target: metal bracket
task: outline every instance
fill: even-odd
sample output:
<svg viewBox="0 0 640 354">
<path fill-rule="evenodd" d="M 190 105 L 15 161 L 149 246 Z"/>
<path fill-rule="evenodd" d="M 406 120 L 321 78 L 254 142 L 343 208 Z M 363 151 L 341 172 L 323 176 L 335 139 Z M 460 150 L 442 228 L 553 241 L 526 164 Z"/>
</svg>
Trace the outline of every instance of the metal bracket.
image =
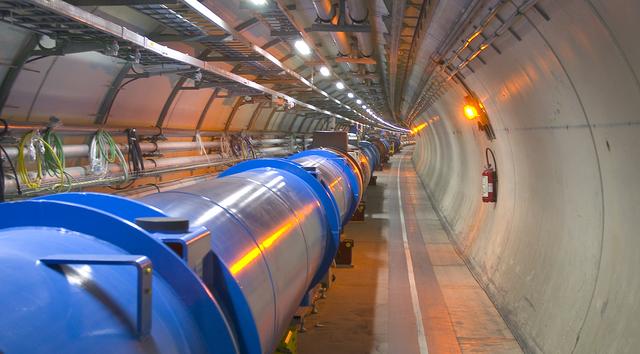
<svg viewBox="0 0 640 354">
<path fill-rule="evenodd" d="M 40 261 L 48 266 L 71 265 L 101 265 L 124 266 L 132 266 L 136 268 L 137 272 L 137 333 L 138 338 L 142 338 L 150 334 L 151 330 L 151 319 L 152 299 L 151 295 L 152 279 L 152 264 L 150 259 L 145 256 L 139 255 L 89 255 L 61 254 L 41 258 Z"/>
<path fill-rule="evenodd" d="M 150 78 L 150 77 L 166 75 L 173 74 L 185 76 L 191 75 L 200 71 L 200 68 L 185 67 L 187 68 L 163 68 L 159 70 L 149 71 L 145 71 L 140 73 L 136 73 L 130 74 L 125 75 L 126 78 Z"/>
<path fill-rule="evenodd" d="M 317 179 L 322 183 L 324 184 L 324 181 L 320 180 L 319 178 L 319 174 L 317 168 L 314 166 L 303 166 L 303 169 L 313 176 L 313 177 Z"/>
<path fill-rule="evenodd" d="M 320 24 L 313 24 L 311 27 L 304 29 L 308 32 L 371 32 L 371 27 L 367 25 L 342 25 Z"/>
</svg>

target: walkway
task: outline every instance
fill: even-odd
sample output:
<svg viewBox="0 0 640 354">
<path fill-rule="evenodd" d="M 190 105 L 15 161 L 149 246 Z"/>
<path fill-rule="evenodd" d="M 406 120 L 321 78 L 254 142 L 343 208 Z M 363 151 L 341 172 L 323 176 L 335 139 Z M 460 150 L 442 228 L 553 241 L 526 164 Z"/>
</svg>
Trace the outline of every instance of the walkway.
<svg viewBox="0 0 640 354">
<path fill-rule="evenodd" d="M 484 353 L 521 353 L 519 346 L 493 305 L 454 249 L 429 201 L 411 162 L 411 148 L 406 148 L 402 153 L 393 157 L 391 167 L 375 174 L 379 176 L 377 186 L 370 186 L 367 192 L 367 217 L 364 223 L 351 222 L 346 228 L 344 237 L 354 239 L 354 269 L 335 269 L 337 280 L 329 291 L 327 299 L 319 303 L 320 312 L 307 320 L 307 332 L 299 335 L 299 354 L 329 353 L 333 354 L 386 353 L 394 354 Z"/>
</svg>

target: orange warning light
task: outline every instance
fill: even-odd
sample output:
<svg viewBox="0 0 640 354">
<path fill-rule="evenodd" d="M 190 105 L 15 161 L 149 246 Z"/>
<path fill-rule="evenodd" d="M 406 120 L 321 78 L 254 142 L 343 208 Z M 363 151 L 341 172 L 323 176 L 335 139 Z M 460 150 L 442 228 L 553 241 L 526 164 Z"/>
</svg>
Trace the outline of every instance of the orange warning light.
<svg viewBox="0 0 640 354">
<path fill-rule="evenodd" d="M 464 107 L 464 114 L 468 120 L 472 120 L 478 117 L 479 115 L 478 109 L 474 106 L 469 104 L 466 104 Z"/>
</svg>

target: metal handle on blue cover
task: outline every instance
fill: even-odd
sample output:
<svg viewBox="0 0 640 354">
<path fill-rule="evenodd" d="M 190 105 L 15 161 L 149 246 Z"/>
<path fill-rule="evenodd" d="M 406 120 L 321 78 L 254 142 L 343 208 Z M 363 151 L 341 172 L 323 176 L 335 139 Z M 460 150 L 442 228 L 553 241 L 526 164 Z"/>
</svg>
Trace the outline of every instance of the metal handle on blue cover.
<svg viewBox="0 0 640 354">
<path fill-rule="evenodd" d="M 137 336 L 141 338 L 149 334 L 151 330 L 151 307 L 152 263 L 148 257 L 140 255 L 89 255 L 62 254 L 45 257 L 40 259 L 41 262 L 49 266 L 58 265 L 72 265 L 76 264 L 89 265 L 103 265 L 126 266 L 132 266 L 136 268 L 137 272 Z"/>
</svg>

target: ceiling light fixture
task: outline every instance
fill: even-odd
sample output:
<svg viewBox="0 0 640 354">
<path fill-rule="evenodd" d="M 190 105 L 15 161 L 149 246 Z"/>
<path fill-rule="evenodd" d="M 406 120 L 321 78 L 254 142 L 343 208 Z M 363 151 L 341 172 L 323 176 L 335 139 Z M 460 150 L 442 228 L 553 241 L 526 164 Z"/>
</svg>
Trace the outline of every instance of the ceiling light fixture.
<svg viewBox="0 0 640 354">
<path fill-rule="evenodd" d="M 319 70 L 322 76 L 327 77 L 331 75 L 330 71 L 328 67 L 323 65 L 324 66 L 321 66 Z"/>
<path fill-rule="evenodd" d="M 251 0 L 251 1 L 254 5 L 261 6 L 266 5 L 267 1 L 265 0 Z"/>
<path fill-rule="evenodd" d="M 306 56 L 307 55 L 311 54 L 311 49 L 305 41 L 300 39 L 295 42 L 294 45 L 297 51 L 301 54 Z"/>
<path fill-rule="evenodd" d="M 346 95 L 350 98 L 354 98 L 354 94 L 351 92 L 350 92 Z"/>
<path fill-rule="evenodd" d="M 337 82 L 336 85 L 337 89 L 340 90 L 341 90 L 345 88 L 345 85 L 341 82 Z"/>
<path fill-rule="evenodd" d="M 360 105 L 361 103 L 362 105 L 362 101 L 359 99 L 357 99 L 356 102 L 356 104 Z"/>
</svg>

